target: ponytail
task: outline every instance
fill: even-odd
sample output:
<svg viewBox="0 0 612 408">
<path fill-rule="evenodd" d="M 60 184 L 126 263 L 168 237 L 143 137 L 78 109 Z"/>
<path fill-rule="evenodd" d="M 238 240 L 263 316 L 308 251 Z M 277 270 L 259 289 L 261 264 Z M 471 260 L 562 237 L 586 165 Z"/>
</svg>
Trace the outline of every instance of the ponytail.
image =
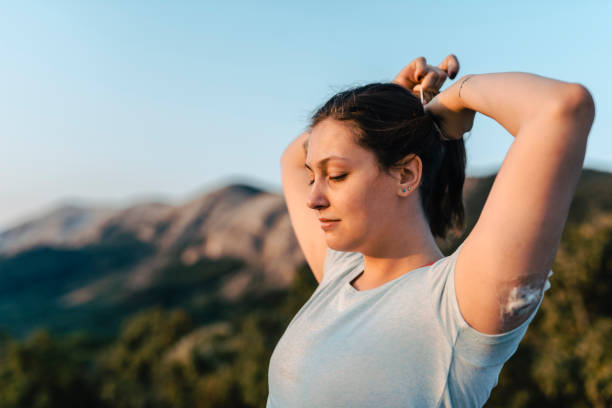
<svg viewBox="0 0 612 408">
<path fill-rule="evenodd" d="M 466 155 L 464 139 L 442 141 L 442 158 L 440 166 L 431 185 L 430 196 L 426 198 L 424 203 L 425 211 L 433 235 L 444 238 L 449 229 L 454 227 L 459 229 L 463 228 L 465 217 L 462 195 L 465 177 Z"/>
</svg>

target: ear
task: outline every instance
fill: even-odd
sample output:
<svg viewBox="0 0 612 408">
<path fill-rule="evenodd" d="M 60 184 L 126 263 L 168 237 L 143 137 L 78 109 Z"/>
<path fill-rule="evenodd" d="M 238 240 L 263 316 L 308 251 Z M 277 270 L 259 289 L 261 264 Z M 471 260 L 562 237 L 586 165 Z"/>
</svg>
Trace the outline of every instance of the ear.
<svg viewBox="0 0 612 408">
<path fill-rule="evenodd" d="M 420 183 L 422 172 L 422 162 L 419 156 L 415 154 L 409 154 L 400 161 L 391 171 L 394 177 L 397 181 L 398 194 L 401 196 L 408 196 L 418 189 Z"/>
</svg>

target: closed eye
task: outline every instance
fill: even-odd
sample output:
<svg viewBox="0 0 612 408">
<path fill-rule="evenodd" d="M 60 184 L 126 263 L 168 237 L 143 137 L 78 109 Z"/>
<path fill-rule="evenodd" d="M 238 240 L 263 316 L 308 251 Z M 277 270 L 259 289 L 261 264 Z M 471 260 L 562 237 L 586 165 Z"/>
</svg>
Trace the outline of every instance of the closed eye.
<svg viewBox="0 0 612 408">
<path fill-rule="evenodd" d="M 343 179 L 348 175 L 346 174 L 345 174 L 338 176 L 334 177 L 330 177 L 330 180 L 339 181 Z M 312 185 L 314 182 L 314 180 L 310 180 L 312 181 L 309 181 L 308 185 Z"/>
</svg>

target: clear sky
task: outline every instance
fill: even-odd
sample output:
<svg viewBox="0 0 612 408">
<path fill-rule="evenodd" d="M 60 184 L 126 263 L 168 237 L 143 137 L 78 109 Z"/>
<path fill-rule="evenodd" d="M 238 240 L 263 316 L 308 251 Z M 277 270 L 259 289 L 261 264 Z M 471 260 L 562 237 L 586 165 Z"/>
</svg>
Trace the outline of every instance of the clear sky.
<svg viewBox="0 0 612 408">
<path fill-rule="evenodd" d="M 403 66 L 419 55 L 436 65 L 451 51 L 459 57 L 461 74 L 512 71 L 524 71 L 585 85 L 594 96 L 597 111 L 587 150 L 586 167 L 612 171 L 612 55 L 612 2 L 456 1 L 419 2 L 409 1 L 191 2 L 192 1 L 4 1 L 0 17 L 0 230 L 66 202 L 122 205 L 155 197 L 176 203 L 234 180 L 281 192 L 279 161 L 283 149 L 305 128 L 309 114 L 335 92 L 351 86 L 392 79 Z M 486 175 L 498 169 L 513 138 L 491 119 L 478 115 L 468 143 L 468 175 Z"/>
</svg>

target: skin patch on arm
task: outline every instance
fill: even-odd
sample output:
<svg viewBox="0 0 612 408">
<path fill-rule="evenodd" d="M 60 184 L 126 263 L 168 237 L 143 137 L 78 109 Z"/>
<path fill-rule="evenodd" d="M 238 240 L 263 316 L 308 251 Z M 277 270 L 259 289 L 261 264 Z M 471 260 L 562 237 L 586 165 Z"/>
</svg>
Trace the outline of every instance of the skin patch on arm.
<svg viewBox="0 0 612 408">
<path fill-rule="evenodd" d="M 538 304 L 545 291 L 550 285 L 548 279 L 553 274 L 550 270 L 544 284 L 539 284 L 528 283 L 528 284 L 514 286 L 509 289 L 508 294 L 504 302 L 500 302 L 500 316 L 504 322 L 505 321 L 514 320 L 532 312 L 534 307 Z"/>
<path fill-rule="evenodd" d="M 522 287 L 516 287 L 512 288 L 503 309 L 503 313 L 505 317 L 515 317 L 523 315 L 531 311 L 532 310 L 532 306 L 538 303 L 543 292 L 543 289 L 538 287 L 534 288 L 527 286 Z"/>
</svg>

